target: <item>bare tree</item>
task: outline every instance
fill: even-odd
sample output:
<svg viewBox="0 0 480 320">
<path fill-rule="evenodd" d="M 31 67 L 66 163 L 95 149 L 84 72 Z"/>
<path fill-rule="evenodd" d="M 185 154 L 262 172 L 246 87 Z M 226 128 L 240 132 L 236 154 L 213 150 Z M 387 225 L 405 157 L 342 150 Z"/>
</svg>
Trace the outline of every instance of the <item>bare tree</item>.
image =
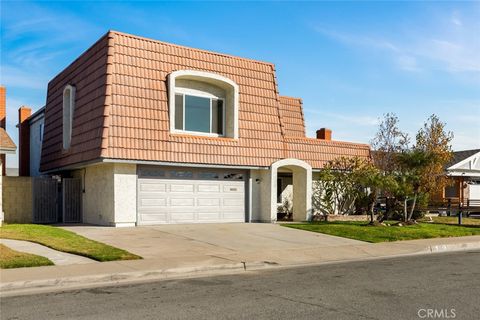
<svg viewBox="0 0 480 320">
<path fill-rule="evenodd" d="M 397 169 L 395 155 L 409 149 L 410 139 L 407 133 L 403 132 L 399 129 L 399 118 L 393 113 L 386 113 L 380 123 L 375 137 L 372 139 L 371 144 L 373 150 L 372 157 L 376 166 L 385 173 L 391 173 Z"/>
</svg>

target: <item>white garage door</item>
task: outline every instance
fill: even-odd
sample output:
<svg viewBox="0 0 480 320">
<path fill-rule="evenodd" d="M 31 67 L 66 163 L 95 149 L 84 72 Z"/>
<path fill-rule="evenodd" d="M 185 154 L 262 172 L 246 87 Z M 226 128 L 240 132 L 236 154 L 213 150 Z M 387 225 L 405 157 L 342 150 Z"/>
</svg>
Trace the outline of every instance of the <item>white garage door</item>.
<svg viewBox="0 0 480 320">
<path fill-rule="evenodd" d="M 236 170 L 174 168 L 139 166 L 138 173 L 138 200 L 137 204 L 139 225 L 186 223 L 225 222 L 245 222 L 245 185 L 246 175 L 244 171 Z"/>
<path fill-rule="evenodd" d="M 478 200 L 480 200 L 480 184 L 473 184 L 469 185 L 469 199 Z"/>
</svg>

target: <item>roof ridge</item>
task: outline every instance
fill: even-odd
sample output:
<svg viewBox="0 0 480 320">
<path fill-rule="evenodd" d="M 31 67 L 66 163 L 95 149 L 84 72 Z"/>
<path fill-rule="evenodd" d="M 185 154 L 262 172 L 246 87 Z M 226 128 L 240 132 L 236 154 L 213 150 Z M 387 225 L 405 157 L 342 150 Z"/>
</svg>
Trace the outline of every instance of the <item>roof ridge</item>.
<svg viewBox="0 0 480 320">
<path fill-rule="evenodd" d="M 167 45 L 175 47 L 187 49 L 205 53 L 217 55 L 235 59 L 238 59 L 258 63 L 260 64 L 274 66 L 274 63 L 248 58 L 238 56 L 224 53 L 191 47 L 172 43 L 154 39 L 141 36 L 127 33 L 114 30 L 109 30 L 108 33 L 111 33 L 131 37 L 139 39 Z"/>
<path fill-rule="evenodd" d="M 287 96 L 283 95 L 279 95 L 280 98 L 290 99 L 292 100 L 296 100 L 303 101 L 303 99 L 299 97 Z"/>
</svg>

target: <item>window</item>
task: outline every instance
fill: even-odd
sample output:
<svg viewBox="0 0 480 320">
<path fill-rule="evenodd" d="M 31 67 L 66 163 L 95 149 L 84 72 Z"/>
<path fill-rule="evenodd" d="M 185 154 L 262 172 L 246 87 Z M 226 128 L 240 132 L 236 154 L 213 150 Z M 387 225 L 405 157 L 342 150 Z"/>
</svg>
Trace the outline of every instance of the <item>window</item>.
<svg viewBox="0 0 480 320">
<path fill-rule="evenodd" d="M 175 171 L 171 171 L 170 174 L 172 178 L 182 178 L 186 179 L 194 177 L 193 176 L 193 172 L 189 171 L 179 171 L 173 170 Z"/>
<path fill-rule="evenodd" d="M 227 173 L 226 175 L 225 173 L 223 178 L 226 180 L 243 180 L 243 174 L 235 173 Z"/>
<path fill-rule="evenodd" d="M 39 126 L 39 141 L 40 143 L 43 142 L 44 125 L 42 122 Z"/>
<path fill-rule="evenodd" d="M 183 133 L 207 136 L 223 137 L 237 139 L 238 135 L 239 87 L 234 81 L 221 75 L 213 73 L 195 70 L 179 70 L 171 72 L 168 76 L 168 93 L 170 132 L 177 133 Z"/>
<path fill-rule="evenodd" d="M 214 172 L 201 172 L 199 173 L 198 174 L 198 178 L 201 179 L 205 179 L 209 180 L 211 179 L 215 179 L 215 180 L 220 178 L 219 174 L 218 174 Z"/>
<path fill-rule="evenodd" d="M 72 134 L 72 126 L 74 109 L 75 99 L 75 87 L 71 86 L 72 85 L 67 85 L 63 92 L 63 149 L 66 150 L 70 149 Z"/>
<path fill-rule="evenodd" d="M 224 134 L 224 108 L 223 99 L 190 95 L 189 94 L 177 93 L 175 96 L 175 129 L 183 131 L 222 135 Z"/>
</svg>

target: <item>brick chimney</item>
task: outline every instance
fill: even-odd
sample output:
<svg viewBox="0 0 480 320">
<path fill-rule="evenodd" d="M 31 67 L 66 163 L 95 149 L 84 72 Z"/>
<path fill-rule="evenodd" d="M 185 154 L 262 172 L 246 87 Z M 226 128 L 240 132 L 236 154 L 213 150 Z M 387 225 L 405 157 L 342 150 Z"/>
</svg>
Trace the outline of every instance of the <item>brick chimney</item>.
<svg viewBox="0 0 480 320">
<path fill-rule="evenodd" d="M 31 109 L 25 106 L 21 106 L 18 111 L 19 119 L 19 149 L 19 176 L 30 176 L 30 128 L 29 124 L 27 120 L 31 114 Z"/>
<path fill-rule="evenodd" d="M 6 89 L 4 86 L 0 86 L 0 128 L 2 128 L 6 129 Z M 0 161 L 3 165 L 2 166 L 2 170 L 1 175 L 4 176 L 6 175 L 6 156 L 7 155 L 4 154 L 0 155 Z"/>
<path fill-rule="evenodd" d="M 332 130 L 331 130 L 327 128 L 322 128 L 316 131 L 316 137 L 317 139 L 326 140 L 330 141 L 332 136 Z"/>
</svg>

